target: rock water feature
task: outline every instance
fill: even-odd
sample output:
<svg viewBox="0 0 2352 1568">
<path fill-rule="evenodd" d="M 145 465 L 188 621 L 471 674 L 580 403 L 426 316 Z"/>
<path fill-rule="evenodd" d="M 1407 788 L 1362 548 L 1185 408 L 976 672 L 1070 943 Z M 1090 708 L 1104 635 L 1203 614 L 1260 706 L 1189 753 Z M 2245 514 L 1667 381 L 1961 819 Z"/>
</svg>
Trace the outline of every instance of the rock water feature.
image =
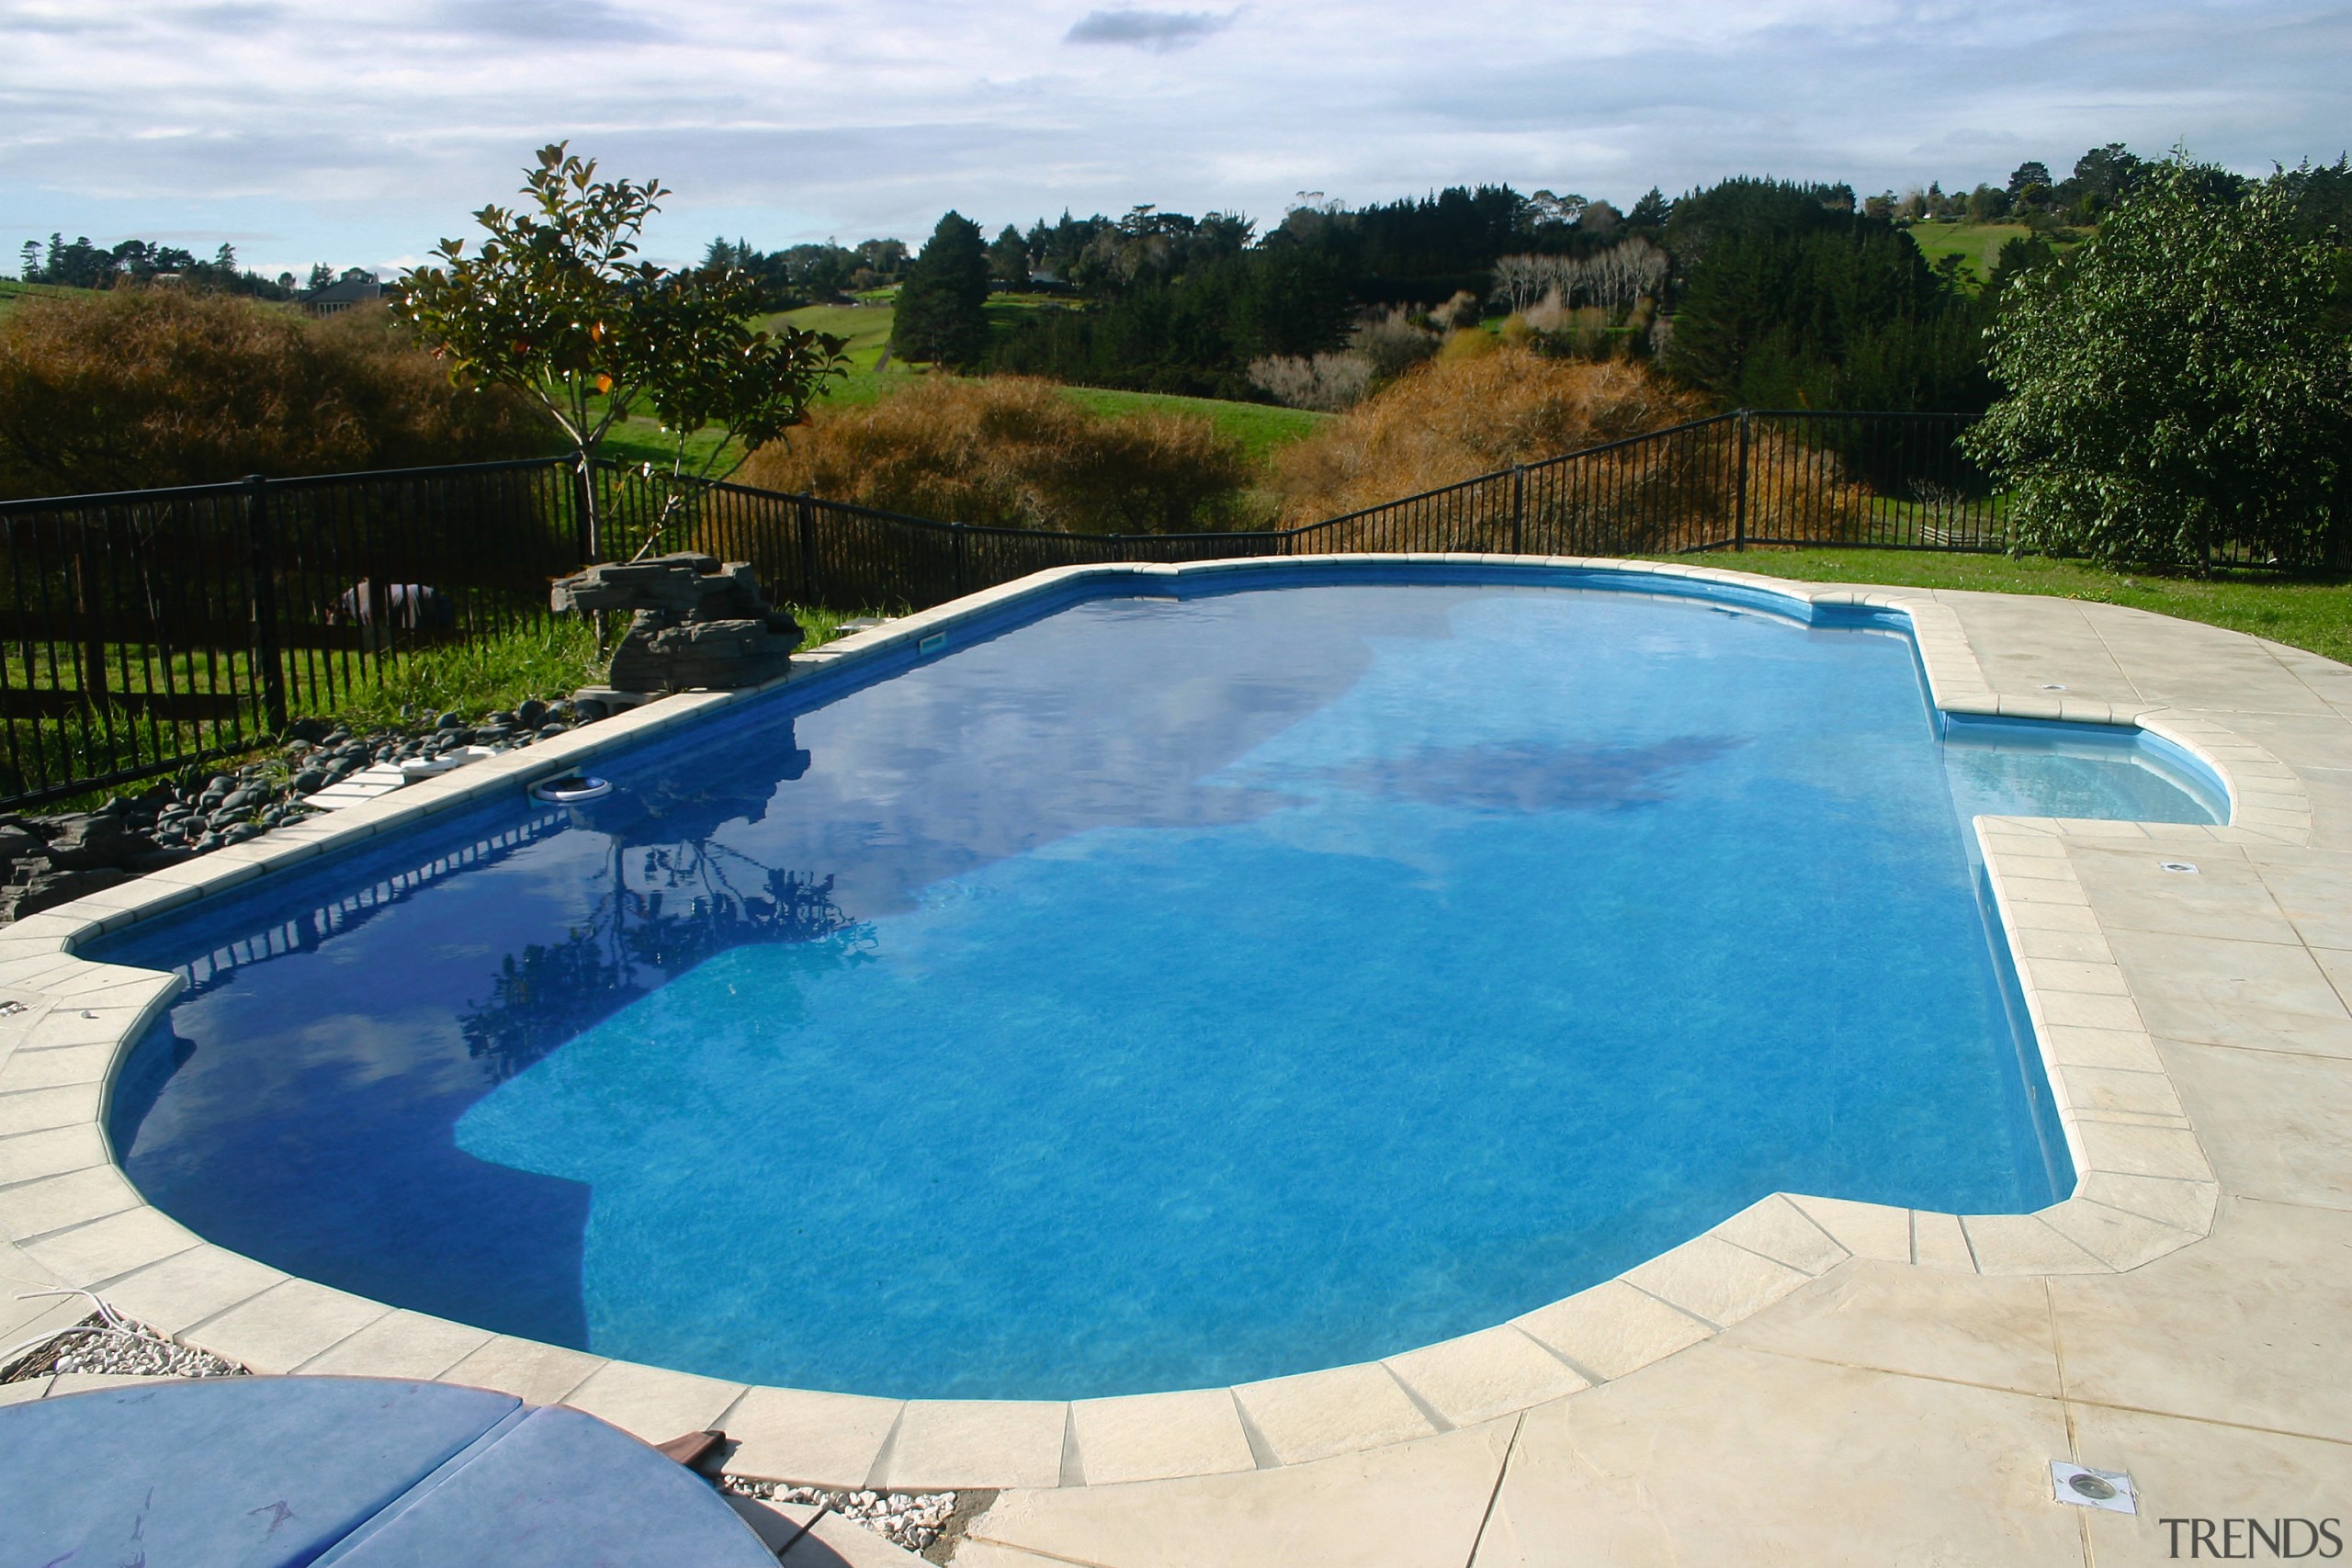
<svg viewBox="0 0 2352 1568">
<path fill-rule="evenodd" d="M 758 684 L 785 675 L 804 634 L 791 615 L 768 604 L 748 562 L 722 563 L 709 556 L 686 551 L 635 562 L 595 565 L 554 583 L 550 602 L 556 611 L 632 612 L 632 621 L 612 659 L 608 681 L 620 693 L 674 692 L 695 688 L 731 689 Z"/>
</svg>

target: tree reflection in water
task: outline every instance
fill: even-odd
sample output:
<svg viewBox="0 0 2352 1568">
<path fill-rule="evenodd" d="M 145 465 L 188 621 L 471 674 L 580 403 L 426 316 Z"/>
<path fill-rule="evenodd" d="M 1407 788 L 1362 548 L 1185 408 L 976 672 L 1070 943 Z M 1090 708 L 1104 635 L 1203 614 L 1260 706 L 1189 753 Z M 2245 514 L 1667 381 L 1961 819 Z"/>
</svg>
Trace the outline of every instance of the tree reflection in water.
<svg viewBox="0 0 2352 1568">
<path fill-rule="evenodd" d="M 585 921 L 560 943 L 532 943 L 503 959 L 485 1002 L 470 1003 L 459 1021 L 469 1055 L 483 1063 L 493 1083 L 516 1076 L 579 1033 L 718 953 L 751 943 L 808 942 L 852 931 L 858 922 L 833 900 L 834 877 L 768 866 L 716 839 L 729 822 L 758 823 L 781 786 L 807 773 L 810 753 L 791 746 L 788 730 L 779 779 L 756 793 L 712 786 L 684 770 L 571 808 L 576 829 L 604 834 L 609 841 L 607 886 Z M 842 954 L 853 960 L 866 943 L 854 939 Z"/>
</svg>

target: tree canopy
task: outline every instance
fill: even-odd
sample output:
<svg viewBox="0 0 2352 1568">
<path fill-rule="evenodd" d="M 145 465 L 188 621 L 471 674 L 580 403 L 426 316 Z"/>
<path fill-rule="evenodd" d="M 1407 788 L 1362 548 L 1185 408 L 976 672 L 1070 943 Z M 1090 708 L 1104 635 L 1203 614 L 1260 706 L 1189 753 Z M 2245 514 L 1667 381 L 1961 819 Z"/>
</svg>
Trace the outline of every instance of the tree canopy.
<svg viewBox="0 0 2352 1568">
<path fill-rule="evenodd" d="M 1990 337 L 1990 365 L 2004 394 L 1967 439 L 1977 459 L 2013 487 L 2018 538 L 2029 547 L 2087 554 L 2108 561 L 2173 565 L 2206 563 L 2219 547 L 2236 542 L 2291 566 L 2319 559 L 2334 532 L 2347 525 L 2345 465 L 2352 446 L 2352 343 L 2343 329 L 2346 282 L 2335 244 L 2304 231 L 2298 171 L 2247 184 L 2179 156 L 2147 168 L 2086 244 L 2054 265 L 2026 273 L 2008 286 Z"/>
<path fill-rule="evenodd" d="M 936 363 L 961 369 L 978 365 L 989 344 L 985 309 L 990 273 L 989 253 L 977 224 L 952 210 L 943 216 L 931 237 L 909 266 L 899 295 L 890 344 L 891 354 L 903 360 Z"/>
<path fill-rule="evenodd" d="M 398 309 L 458 378 L 469 377 L 520 392 L 562 430 L 587 479 L 609 429 L 641 401 L 650 404 L 673 441 L 673 488 L 661 522 L 674 511 L 678 484 L 718 478 L 716 455 L 689 474 L 684 457 L 688 436 L 714 423 L 744 443 L 731 462 L 803 417 L 807 404 L 842 364 L 842 340 L 786 325 L 768 333 L 749 326 L 762 299 L 756 279 L 737 269 L 675 274 L 635 259 L 641 230 L 665 192 L 657 182 L 598 181 L 595 164 L 558 143 L 541 149 L 522 189 L 527 204 L 514 211 L 492 204 L 474 214 L 487 234 L 470 254 L 463 239 L 444 239 L 430 264 L 405 272 Z M 592 555 L 605 551 L 594 482 L 585 483 Z"/>
</svg>

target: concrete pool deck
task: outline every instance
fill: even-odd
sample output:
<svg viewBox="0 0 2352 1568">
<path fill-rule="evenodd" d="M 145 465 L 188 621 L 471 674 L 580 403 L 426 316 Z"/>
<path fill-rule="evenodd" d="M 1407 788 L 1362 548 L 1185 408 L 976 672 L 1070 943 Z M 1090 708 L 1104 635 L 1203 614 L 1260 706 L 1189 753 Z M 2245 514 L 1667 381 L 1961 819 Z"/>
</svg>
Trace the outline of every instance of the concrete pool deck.
<svg viewBox="0 0 2352 1568">
<path fill-rule="evenodd" d="M 744 698 L 689 695 L 199 861 L 1 931 L 0 1159 L 0 1279 L 97 1287 L 121 1311 L 264 1371 L 371 1371 L 482 1382 L 539 1400 L 563 1398 L 656 1439 L 713 1423 L 744 1441 L 732 1468 L 803 1482 L 1005 1488 L 956 1557 L 968 1563 L 1914 1562 L 2169 1562 L 2167 1517 L 2340 1518 L 2352 1513 L 2352 1400 L 2345 1396 L 2352 1277 L 2352 668 L 2234 633 L 2105 605 L 1987 594 L 1800 586 L 1694 567 L 1493 559 L 1505 570 L 1576 564 L 1908 609 L 1939 703 L 1950 709 L 2140 723 L 2199 750 L 2230 782 L 2229 829 L 1986 818 L 1981 832 L 2085 1185 L 2042 1216 L 1952 1217 L 1777 1197 L 1623 1278 L 1495 1329 L 1375 1363 L 1229 1390 L 1062 1405 L 879 1401 L 733 1385 L 492 1336 L 326 1290 L 203 1243 L 141 1201 L 111 1165 L 102 1129 L 107 1075 L 176 981 L 71 958 L 71 942 L 464 801 Z M 1013 584 L 820 650 L 812 666 L 888 653 L 1034 592 Z M 2052 1503 L 2050 1461 L 2131 1471 L 2142 1497 L 2138 1517 Z"/>
</svg>

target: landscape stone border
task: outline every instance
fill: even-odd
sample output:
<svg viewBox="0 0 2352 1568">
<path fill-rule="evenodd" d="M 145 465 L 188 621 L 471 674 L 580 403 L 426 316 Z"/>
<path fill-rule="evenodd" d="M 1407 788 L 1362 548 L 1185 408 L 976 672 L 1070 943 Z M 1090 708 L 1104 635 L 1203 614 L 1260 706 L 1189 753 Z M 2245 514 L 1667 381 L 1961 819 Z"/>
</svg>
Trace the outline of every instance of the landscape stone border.
<svg viewBox="0 0 2352 1568">
<path fill-rule="evenodd" d="M 2208 716 L 1994 689 L 1952 609 L 1923 592 L 1826 591 L 1714 568 L 1606 559 L 1411 554 L 1060 568 L 885 624 L 795 658 L 796 677 L 872 664 L 876 675 L 1116 583 L 1431 564 L 1473 570 L 1490 586 L 1561 581 L 1739 599 L 1807 619 L 1838 605 L 1884 610 L 1907 617 L 1934 703 L 1945 712 L 2136 726 L 2190 750 L 2225 783 L 2232 819 L 2221 828 L 1985 816 L 1975 829 L 2079 1183 L 2073 1196 L 2032 1214 L 1960 1215 L 1778 1193 L 1623 1275 L 1495 1327 L 1385 1359 L 1225 1388 L 1067 1402 L 895 1400 L 733 1383 L 492 1333 L 368 1300 L 295 1277 L 207 1242 L 143 1201 L 116 1164 L 104 1129 L 114 1073 L 180 985 L 178 976 L 76 958 L 81 942 L 453 809 L 510 792 L 719 714 L 776 687 L 674 695 L 529 750 L 505 754 L 20 920 L 0 933 L 0 1230 L 38 1264 L 168 1335 L 264 1372 L 333 1372 L 449 1380 L 578 1406 L 655 1442 L 694 1428 L 724 1427 L 738 1441 L 730 1473 L 811 1485 L 907 1492 L 1094 1484 L 1247 1471 L 1367 1450 L 1524 1410 L 1622 1376 L 1709 1337 L 1855 1258 L 1995 1276 L 2125 1271 L 2202 1239 L 2214 1221 L 2217 1181 L 2069 859 L 2071 844 L 2309 844 L 2311 804 L 2292 770 Z"/>
</svg>

